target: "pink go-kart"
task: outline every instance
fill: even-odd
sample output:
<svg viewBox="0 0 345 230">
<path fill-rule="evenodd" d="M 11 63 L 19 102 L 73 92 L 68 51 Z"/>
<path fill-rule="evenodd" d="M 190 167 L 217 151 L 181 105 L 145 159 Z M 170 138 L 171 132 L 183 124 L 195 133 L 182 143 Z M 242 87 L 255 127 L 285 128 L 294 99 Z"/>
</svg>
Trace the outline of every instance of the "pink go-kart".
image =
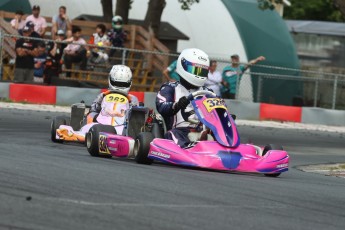
<svg viewBox="0 0 345 230">
<path fill-rule="evenodd" d="M 170 140 L 155 137 L 154 132 L 143 132 L 138 135 L 135 142 L 133 155 L 139 163 L 151 164 L 155 160 L 177 165 L 203 168 L 217 170 L 221 170 L 237 172 L 258 173 L 273 177 L 277 177 L 283 172 L 288 171 L 289 159 L 289 155 L 282 147 L 273 145 L 267 145 L 262 147 L 251 144 L 244 144 L 240 143 L 240 139 L 236 125 L 232 116 L 228 111 L 224 101 L 211 92 L 207 91 L 199 91 L 189 95 L 188 99 L 190 100 L 195 112 L 197 119 L 193 119 L 189 118 L 189 121 L 196 124 L 201 122 L 206 128 L 206 132 L 210 133 L 201 138 L 197 137 L 193 145 L 186 148 L 182 148 Z M 189 139 L 193 140 L 194 133 L 190 133 Z"/>
</svg>

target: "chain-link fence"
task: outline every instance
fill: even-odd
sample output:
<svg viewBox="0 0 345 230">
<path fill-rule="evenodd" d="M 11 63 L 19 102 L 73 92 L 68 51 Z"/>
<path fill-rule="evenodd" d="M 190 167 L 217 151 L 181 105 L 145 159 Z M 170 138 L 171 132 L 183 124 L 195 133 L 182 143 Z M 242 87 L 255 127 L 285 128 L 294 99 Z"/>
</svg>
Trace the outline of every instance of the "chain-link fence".
<svg viewBox="0 0 345 230">
<path fill-rule="evenodd" d="M 243 73 L 238 72 L 237 77 L 235 95 L 235 99 L 255 102 L 259 102 L 303 106 L 308 106 L 345 110 L 345 75 L 342 73 L 327 73 L 316 71 L 295 69 L 257 64 L 251 67 Z M 61 65 L 61 70 L 58 75 L 54 77 L 50 84 L 64 84 L 76 86 L 97 87 L 105 87 L 108 81 L 107 79 L 109 71 L 113 64 L 126 64 L 133 70 L 133 90 L 150 91 L 157 91 L 162 83 L 168 80 L 163 76 L 162 71 L 179 55 L 159 51 L 153 47 L 151 51 L 140 49 L 140 45 L 135 49 L 106 47 L 108 46 L 97 47 L 88 44 L 84 46 L 91 52 L 87 52 L 87 60 L 86 65 L 81 68 L 80 63 L 75 63 L 70 67 L 66 68 L 66 63 Z M 1 81 L 13 81 L 16 56 L 14 45 L 16 40 L 23 37 L 14 35 L 6 34 L 0 31 L 0 43 L 1 49 L 0 55 L 1 61 L 0 65 Z M 110 50 L 115 50 L 114 55 L 110 56 L 107 60 L 100 61 L 92 55 L 96 55 L 98 51 L 109 53 Z M 221 73 L 225 67 L 231 65 L 230 61 L 215 57 L 211 58 L 218 61 L 217 71 Z M 47 39 L 39 39 L 29 38 L 34 40 L 43 42 L 47 44 L 66 44 L 63 42 L 58 42 Z M 248 63 L 240 63 L 245 66 Z"/>
</svg>

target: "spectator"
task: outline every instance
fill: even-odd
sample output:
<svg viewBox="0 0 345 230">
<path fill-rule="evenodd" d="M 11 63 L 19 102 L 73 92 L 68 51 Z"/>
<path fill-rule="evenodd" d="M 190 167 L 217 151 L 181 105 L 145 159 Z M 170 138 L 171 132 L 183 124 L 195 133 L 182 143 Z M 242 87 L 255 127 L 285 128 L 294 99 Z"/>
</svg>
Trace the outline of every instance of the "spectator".
<svg viewBox="0 0 345 230">
<path fill-rule="evenodd" d="M 205 84 L 206 87 L 213 90 L 213 92 L 217 94 L 219 96 L 221 96 L 220 90 L 220 86 L 222 81 L 222 76 L 220 72 L 218 71 L 216 71 L 217 65 L 217 61 L 213 60 L 211 60 L 210 63 L 210 67 L 208 75 L 208 78 Z"/>
<path fill-rule="evenodd" d="M 163 72 L 164 77 L 165 76 L 168 81 L 173 82 L 178 81 L 180 80 L 180 76 L 177 74 L 176 69 L 177 64 L 177 60 L 173 61 Z"/>
<path fill-rule="evenodd" d="M 36 5 L 34 5 L 32 9 L 32 15 L 30 15 L 26 18 L 26 22 L 31 21 L 34 23 L 34 31 L 35 31 L 41 36 L 39 37 L 44 37 L 46 30 L 47 24 L 45 18 L 39 16 L 40 12 L 40 6 Z"/>
<path fill-rule="evenodd" d="M 13 29 L 18 30 L 22 30 L 25 25 L 25 20 L 23 20 L 23 15 L 24 15 L 23 11 L 19 10 L 20 11 L 16 11 L 14 19 L 12 19 L 10 23 Z"/>
<path fill-rule="evenodd" d="M 41 38 L 39 34 L 35 31 L 34 30 L 34 23 L 32 21 L 28 21 L 26 24 L 26 26 L 28 26 L 30 30 L 30 37 L 37 38 Z M 23 35 L 22 30 L 20 30 L 18 31 L 20 35 Z"/>
<path fill-rule="evenodd" d="M 54 43 L 50 44 L 50 46 L 48 49 L 48 55 L 46 63 L 46 67 L 44 75 L 45 76 L 44 81 L 45 83 L 50 84 L 53 77 L 58 77 L 61 72 L 62 60 L 63 52 L 67 44 L 59 43 L 65 40 L 65 35 L 64 31 L 60 30 L 59 29 L 56 35 L 56 39 Z"/>
<path fill-rule="evenodd" d="M 31 40 L 30 37 L 30 28 L 26 26 L 22 30 L 24 38 L 21 38 L 16 41 L 15 49 L 16 51 L 16 67 L 14 73 L 14 82 L 32 82 L 34 74 L 34 56 L 36 56 L 37 52 L 36 43 Z"/>
<path fill-rule="evenodd" d="M 82 70 L 86 70 L 87 60 L 87 51 L 88 47 L 82 46 L 86 44 L 86 42 L 81 36 L 81 28 L 76 26 L 72 28 L 72 37 L 65 40 L 67 42 L 71 42 L 64 50 L 64 60 L 65 66 L 67 69 L 71 69 L 72 65 L 72 63 L 81 63 L 80 65 L 80 69 Z M 67 72 L 66 76 L 69 77 L 71 76 L 71 72 Z"/>
<path fill-rule="evenodd" d="M 106 30 L 106 26 L 103 24 L 98 24 L 96 27 L 96 33 L 95 33 L 90 37 L 89 44 L 94 45 L 93 47 L 92 45 L 91 53 L 90 62 L 94 64 L 95 63 L 102 63 L 107 62 L 108 58 L 109 58 L 107 53 L 106 53 L 104 48 L 101 47 L 104 46 L 110 46 L 110 42 L 108 36 L 105 34 Z"/>
<path fill-rule="evenodd" d="M 38 56 L 34 57 L 34 82 L 41 83 L 43 83 L 44 72 L 47 58 L 46 47 L 45 43 L 43 42 L 38 42 L 37 45 L 37 55 Z"/>
<path fill-rule="evenodd" d="M 251 60 L 248 64 L 244 65 L 240 64 L 240 60 L 239 55 L 235 54 L 231 56 L 231 65 L 227 66 L 223 69 L 222 76 L 222 85 L 223 85 L 221 89 L 222 94 L 222 98 L 235 99 L 237 91 L 238 85 L 241 79 L 243 74 L 249 67 L 250 66 L 256 64 L 257 62 L 265 60 L 265 57 L 261 56 L 260 56 L 255 59 Z"/>
<path fill-rule="evenodd" d="M 108 32 L 108 36 L 113 47 L 124 47 L 124 42 L 126 39 L 127 34 L 126 33 L 123 29 L 123 22 L 122 17 L 117 15 L 118 16 L 114 16 L 112 20 L 112 29 Z M 109 55 L 111 57 L 113 57 L 116 51 L 116 49 L 111 49 Z"/>
<path fill-rule="evenodd" d="M 71 37 L 72 33 L 71 29 L 72 25 L 72 24 L 69 18 L 66 14 L 66 7 L 64 6 L 60 6 L 59 9 L 59 14 L 54 16 L 52 19 L 52 37 L 55 41 L 57 31 L 61 30 L 66 34 L 68 38 Z"/>
</svg>

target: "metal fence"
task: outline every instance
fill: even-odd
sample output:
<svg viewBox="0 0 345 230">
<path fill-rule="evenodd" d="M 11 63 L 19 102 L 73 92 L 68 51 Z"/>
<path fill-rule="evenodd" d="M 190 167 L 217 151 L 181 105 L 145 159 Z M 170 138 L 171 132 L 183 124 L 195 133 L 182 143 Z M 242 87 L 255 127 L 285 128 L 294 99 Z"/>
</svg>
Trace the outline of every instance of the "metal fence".
<svg viewBox="0 0 345 230">
<path fill-rule="evenodd" d="M 239 77 L 236 86 L 236 99 L 252 102 L 259 102 L 303 106 L 321 107 L 324 108 L 345 110 L 345 74 L 341 73 L 328 73 L 317 71 L 294 69 L 275 66 L 270 66 L 257 64 L 252 66 Z M 114 62 L 131 65 L 134 75 L 141 79 L 147 79 L 138 81 L 138 85 L 153 84 L 155 87 L 147 87 L 147 90 L 156 91 L 166 79 L 163 77 L 162 72 L 170 62 L 177 58 L 178 54 L 166 53 L 145 50 L 108 47 L 104 48 L 117 50 L 117 59 L 111 63 L 107 63 L 99 72 L 104 72 L 103 76 L 95 73 L 80 79 L 86 79 L 106 82 L 107 73 Z M 0 31 L 0 56 L 1 60 L 0 67 L 0 76 L 2 81 L 9 80 L 8 76 L 10 71 L 15 65 L 15 57 L 9 55 L 8 52 L 9 41 L 20 38 L 20 36 L 5 34 Z M 230 60 L 226 60 L 221 58 L 213 57 L 211 58 L 218 61 L 217 71 L 222 72 L 225 66 L 230 65 Z M 48 39 L 37 39 L 47 42 L 55 42 Z M 248 63 L 240 63 L 245 65 Z"/>
</svg>

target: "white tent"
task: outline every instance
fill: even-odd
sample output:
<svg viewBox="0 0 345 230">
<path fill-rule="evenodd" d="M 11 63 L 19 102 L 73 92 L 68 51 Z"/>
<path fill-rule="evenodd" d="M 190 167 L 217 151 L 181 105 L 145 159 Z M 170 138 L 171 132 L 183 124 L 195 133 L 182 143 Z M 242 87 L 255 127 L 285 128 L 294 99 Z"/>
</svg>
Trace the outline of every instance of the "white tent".
<svg viewBox="0 0 345 230">
<path fill-rule="evenodd" d="M 186 35 L 190 37 L 190 41 L 179 41 L 178 46 L 179 52 L 185 48 L 195 47 L 202 49 L 211 56 L 223 57 L 228 59 L 231 54 L 236 53 L 240 55 L 242 61 L 247 62 L 247 56 L 238 31 L 231 16 L 221 0 L 212 0 L 212 4 L 208 1 L 202 1 L 191 6 L 191 10 L 183 11 L 178 0 L 169 0 L 166 7 L 163 12 L 162 20 L 170 23 Z M 41 0 L 30 0 L 31 5 L 38 4 L 41 8 L 41 14 L 45 16 L 52 16 L 57 14 L 59 6 L 63 5 L 67 7 L 67 14 L 72 18 L 76 17 L 81 14 L 102 15 L 102 9 L 100 0 L 57 0 L 53 1 Z M 148 4 L 148 0 L 134 0 L 129 15 L 131 19 L 143 20 L 145 16 Z M 115 7 L 116 0 L 112 3 Z"/>
</svg>

